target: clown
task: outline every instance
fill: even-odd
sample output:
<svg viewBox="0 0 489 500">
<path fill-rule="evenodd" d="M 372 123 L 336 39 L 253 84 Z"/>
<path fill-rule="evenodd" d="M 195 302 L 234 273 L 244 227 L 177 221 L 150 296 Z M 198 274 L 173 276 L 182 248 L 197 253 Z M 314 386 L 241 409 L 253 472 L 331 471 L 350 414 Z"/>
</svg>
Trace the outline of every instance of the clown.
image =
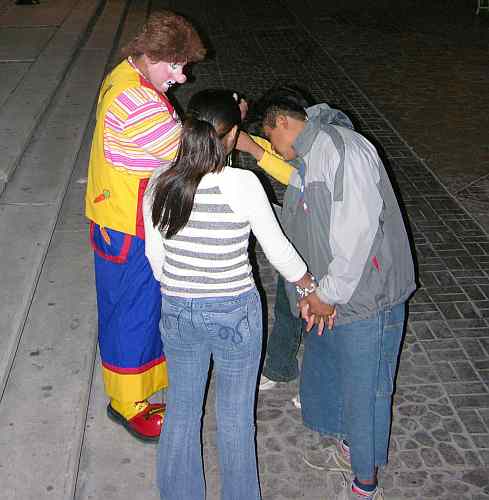
<svg viewBox="0 0 489 500">
<path fill-rule="evenodd" d="M 96 125 L 91 150 L 86 197 L 86 215 L 90 222 L 90 239 L 94 252 L 98 315 L 98 336 L 105 390 L 110 401 L 107 408 L 108 416 L 125 427 L 135 437 L 145 441 L 158 440 L 163 420 L 164 408 L 162 404 L 150 403 L 148 397 L 167 386 L 167 372 L 159 330 L 161 299 L 160 287 L 145 256 L 144 241 L 144 228 L 141 205 L 148 179 L 156 168 L 171 164 L 179 145 L 181 124 L 166 94 L 169 88 L 187 81 L 183 70 L 186 64 L 204 59 L 205 50 L 198 34 L 187 20 L 169 11 L 151 14 L 141 31 L 124 50 L 125 59 L 104 79 L 98 100 Z"/>
</svg>

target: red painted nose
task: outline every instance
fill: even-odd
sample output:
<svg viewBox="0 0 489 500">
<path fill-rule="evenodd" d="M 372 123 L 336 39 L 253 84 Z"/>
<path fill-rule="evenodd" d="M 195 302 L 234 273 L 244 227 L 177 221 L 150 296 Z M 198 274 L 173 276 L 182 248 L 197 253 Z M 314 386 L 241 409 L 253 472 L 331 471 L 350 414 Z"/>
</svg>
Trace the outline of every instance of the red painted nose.
<svg viewBox="0 0 489 500">
<path fill-rule="evenodd" d="M 187 80 L 187 78 L 185 74 L 182 73 L 178 75 L 175 75 L 175 79 L 177 83 L 182 84 Z"/>
</svg>

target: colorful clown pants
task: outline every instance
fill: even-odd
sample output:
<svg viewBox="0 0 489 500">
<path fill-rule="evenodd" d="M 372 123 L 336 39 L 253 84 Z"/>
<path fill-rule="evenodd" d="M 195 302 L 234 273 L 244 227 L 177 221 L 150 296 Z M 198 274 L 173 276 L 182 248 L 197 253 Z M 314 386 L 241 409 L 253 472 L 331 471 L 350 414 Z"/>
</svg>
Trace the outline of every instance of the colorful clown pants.
<svg viewBox="0 0 489 500">
<path fill-rule="evenodd" d="M 144 240 L 137 237 L 102 227 L 92 223 L 90 229 L 90 240 L 94 250 L 98 316 L 98 336 L 105 390 L 108 397 L 126 403 L 144 400 L 168 385 L 166 365 L 159 329 L 159 323 L 161 312 L 161 299 L 160 284 L 155 280 L 144 250 Z"/>
</svg>

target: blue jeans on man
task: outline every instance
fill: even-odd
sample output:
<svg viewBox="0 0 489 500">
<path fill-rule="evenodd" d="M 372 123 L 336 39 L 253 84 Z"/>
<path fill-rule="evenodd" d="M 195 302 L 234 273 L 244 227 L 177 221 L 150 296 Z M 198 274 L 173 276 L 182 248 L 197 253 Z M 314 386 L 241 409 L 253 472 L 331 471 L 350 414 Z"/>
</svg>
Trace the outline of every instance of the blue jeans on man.
<svg viewBox="0 0 489 500">
<path fill-rule="evenodd" d="M 284 279 L 279 275 L 277 282 L 276 300 L 274 310 L 274 324 L 267 343 L 267 353 L 263 370 L 263 375 L 274 381 L 281 382 L 288 382 L 296 379 L 299 375 L 299 367 L 297 358 L 297 354 L 300 346 L 302 336 L 303 320 L 294 316 L 290 309 L 289 301 L 286 294 Z"/>
<path fill-rule="evenodd" d="M 375 475 L 376 467 L 387 463 L 388 446 L 390 431 L 392 398 L 399 354 L 405 323 L 405 304 L 401 303 L 376 312 L 369 318 L 335 326 L 332 332 L 325 330 L 322 336 L 318 336 L 316 328 L 304 336 L 305 347 L 301 373 L 300 394 L 304 424 L 322 434 L 345 439 L 349 444 L 353 472 L 359 480 L 371 480 Z M 296 378 L 298 371 L 297 353 L 302 333 L 303 321 L 291 315 L 283 281 L 280 277 L 277 284 L 277 295 L 275 309 L 275 323 L 267 348 L 267 356 L 263 373 L 269 378 L 276 381 L 288 381 Z"/>
<path fill-rule="evenodd" d="M 167 410 L 159 444 L 157 476 L 161 499 L 172 500 L 176 493 L 179 500 L 205 500 L 205 489 L 201 445 L 201 423 L 204 395 L 207 382 L 211 355 L 216 379 L 216 407 L 218 451 L 221 476 L 221 499 L 226 500 L 257 500 L 261 498 L 258 480 L 255 443 L 254 407 L 256 386 L 262 346 L 262 318 L 260 297 L 255 288 L 236 297 L 204 298 L 192 299 L 163 296 L 160 327 L 165 349 L 169 379 L 169 388 L 166 395 Z"/>
</svg>

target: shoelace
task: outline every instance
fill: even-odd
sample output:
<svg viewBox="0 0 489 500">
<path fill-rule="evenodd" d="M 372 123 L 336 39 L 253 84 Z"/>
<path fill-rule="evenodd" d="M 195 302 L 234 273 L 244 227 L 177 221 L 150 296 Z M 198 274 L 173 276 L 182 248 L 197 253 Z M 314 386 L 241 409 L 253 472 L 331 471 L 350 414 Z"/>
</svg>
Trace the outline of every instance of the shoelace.
<svg viewBox="0 0 489 500">
<path fill-rule="evenodd" d="M 326 460 L 326 462 L 332 462 L 338 467 L 328 467 L 328 470 L 334 472 L 338 472 L 342 474 L 343 477 L 345 470 L 346 469 L 345 464 L 341 463 L 338 458 L 337 453 L 341 453 L 341 451 L 334 448 L 328 450 L 328 454 Z"/>
<path fill-rule="evenodd" d="M 363 496 L 356 494 L 355 495 L 357 498 L 365 500 L 368 499 L 373 499 L 375 495 L 376 496 L 376 500 L 385 500 L 383 488 L 377 486 L 377 489 L 369 496 Z M 341 487 L 345 489 L 348 488 L 351 490 L 351 483 L 349 477 L 342 471 L 340 471 L 341 481 Z"/>
</svg>

